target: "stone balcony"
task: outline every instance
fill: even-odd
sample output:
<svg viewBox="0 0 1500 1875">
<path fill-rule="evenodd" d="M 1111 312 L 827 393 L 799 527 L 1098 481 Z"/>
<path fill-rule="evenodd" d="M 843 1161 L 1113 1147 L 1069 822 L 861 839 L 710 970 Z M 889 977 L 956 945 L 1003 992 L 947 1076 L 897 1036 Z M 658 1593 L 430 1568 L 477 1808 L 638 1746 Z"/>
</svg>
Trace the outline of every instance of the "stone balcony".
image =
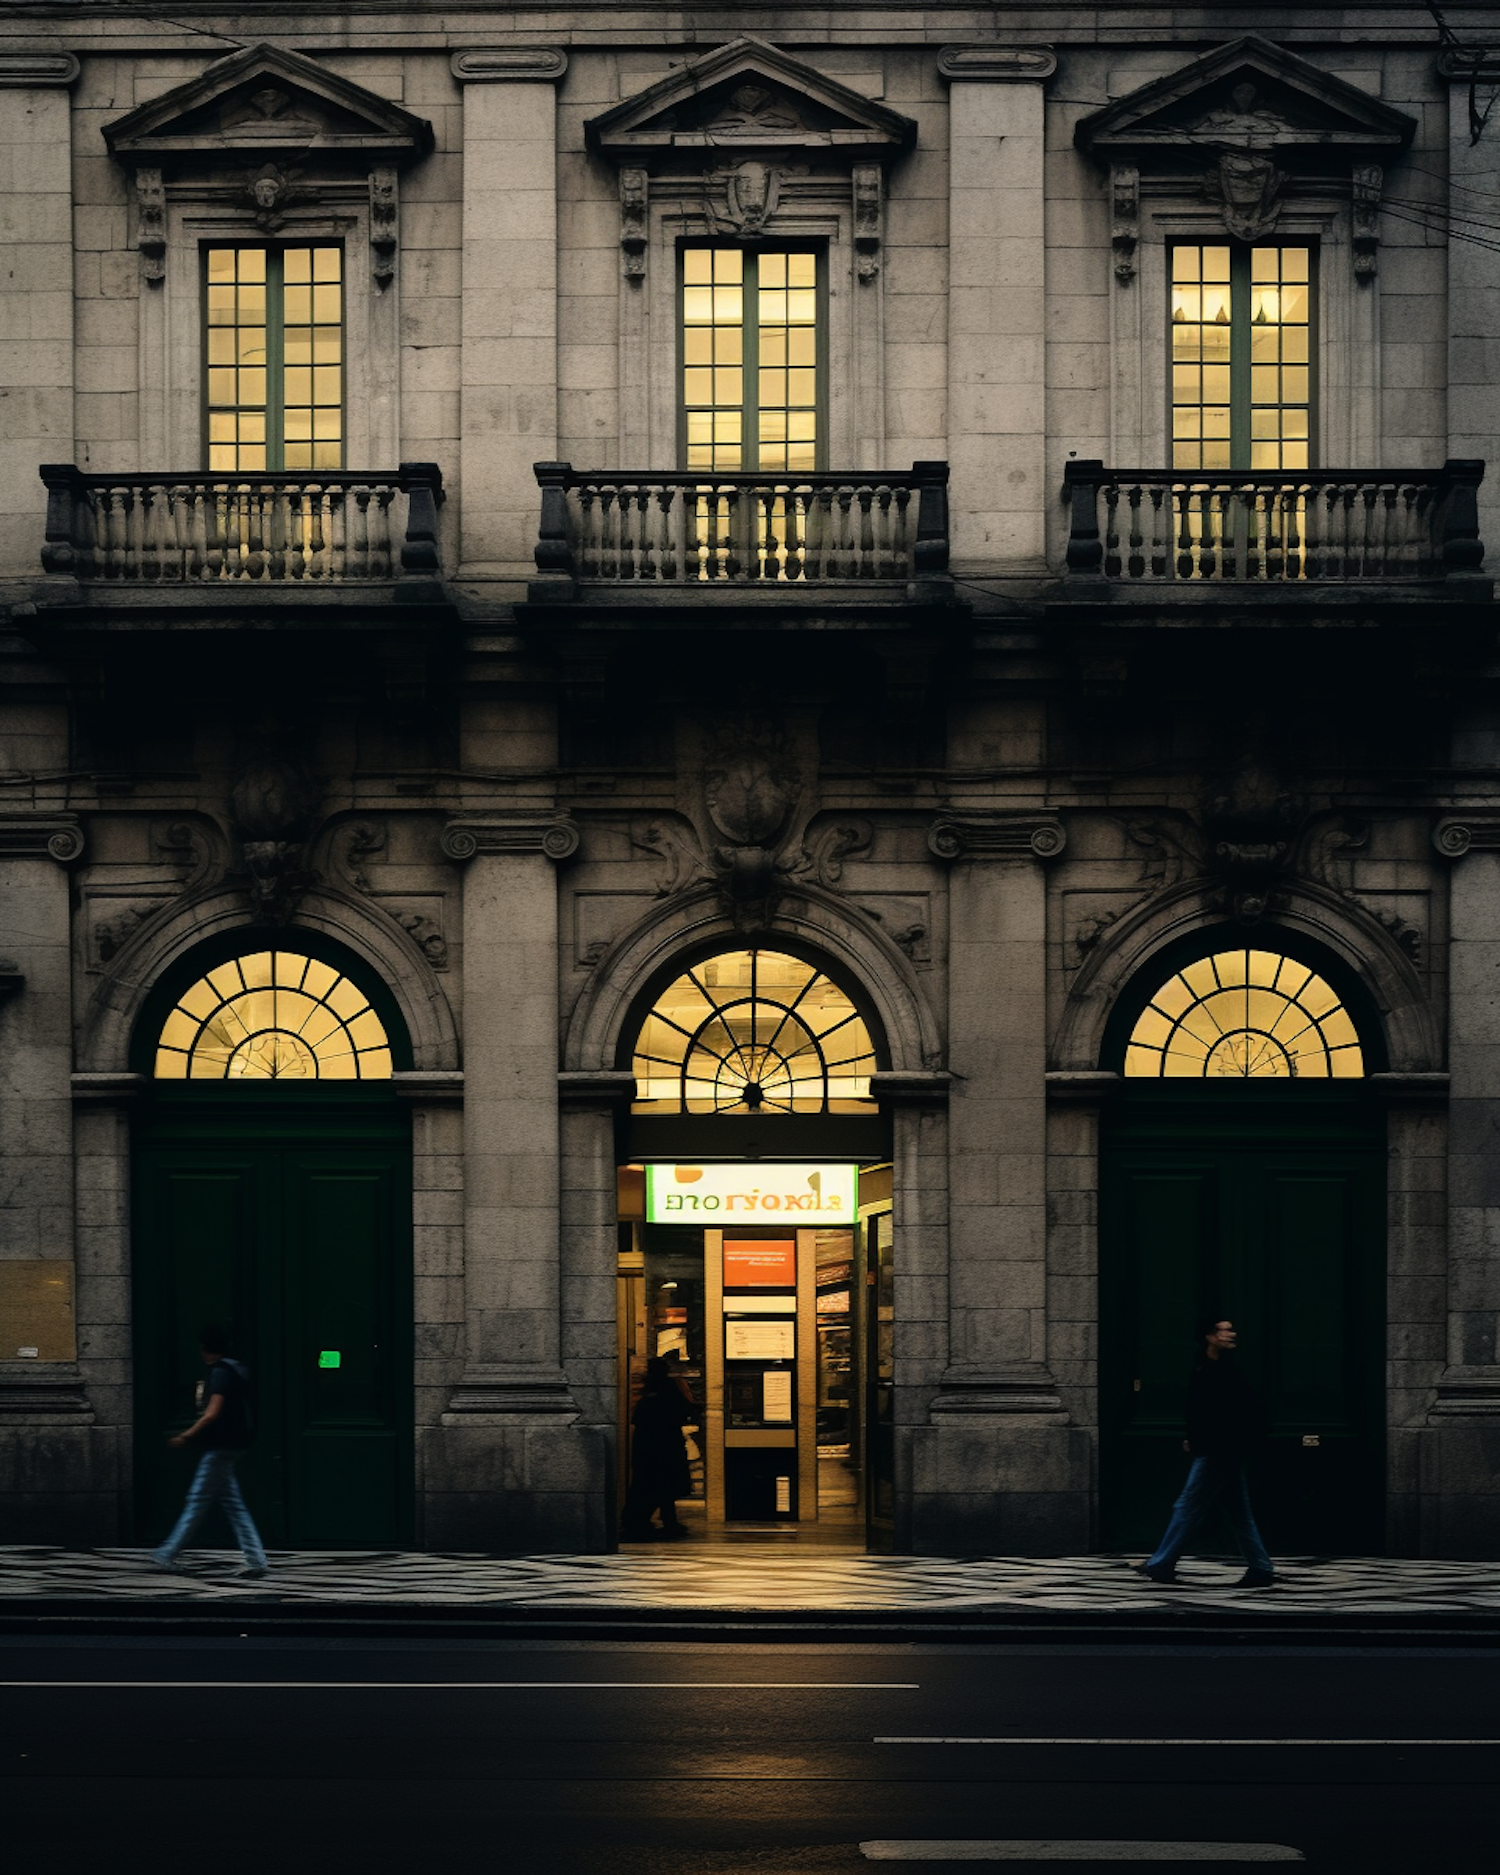
<svg viewBox="0 0 1500 1875">
<path fill-rule="evenodd" d="M 307 629 L 314 616 L 330 631 L 369 627 L 408 633 L 419 624 L 418 608 L 445 607 L 437 527 L 444 482 L 436 464 L 404 462 L 395 471 L 87 473 L 72 465 L 46 465 L 39 471 L 49 493 L 41 579 L 35 585 L 37 631 L 70 639 L 209 629 Z"/>
<path fill-rule="evenodd" d="M 783 616 L 853 624 L 888 614 L 908 624 L 914 611 L 949 608 L 948 464 L 934 461 L 891 472 L 748 473 L 631 471 L 579 472 L 566 463 L 539 463 L 540 521 L 528 609 L 541 621 L 547 608 L 560 616 L 567 608 L 681 625 Z"/>
<path fill-rule="evenodd" d="M 1212 621 L 1229 612 L 1293 620 L 1315 613 L 1348 616 L 1425 601 L 1460 606 L 1489 601 L 1492 583 L 1484 577 L 1476 498 L 1486 465 L 1478 460 L 1450 460 L 1440 469 L 1255 471 L 1113 470 L 1093 459 L 1068 463 L 1063 491 L 1069 517 L 1066 566 L 1057 603 L 1155 612 L 1174 607 Z"/>
</svg>

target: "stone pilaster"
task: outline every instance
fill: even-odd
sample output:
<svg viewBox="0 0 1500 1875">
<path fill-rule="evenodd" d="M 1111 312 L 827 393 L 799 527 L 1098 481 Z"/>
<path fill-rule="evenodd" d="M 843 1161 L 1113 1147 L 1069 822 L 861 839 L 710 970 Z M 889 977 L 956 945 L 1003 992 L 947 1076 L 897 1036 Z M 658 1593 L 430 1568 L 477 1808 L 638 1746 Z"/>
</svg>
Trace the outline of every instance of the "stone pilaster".
<svg viewBox="0 0 1500 1875">
<path fill-rule="evenodd" d="M 1492 454 L 1495 435 L 1500 434 L 1500 291 L 1491 250 L 1477 240 L 1453 238 L 1446 243 L 1448 340 L 1447 379 L 1448 415 L 1448 457 L 1484 459 Z M 1493 53 L 1444 54 L 1438 69 L 1448 80 L 1448 186 L 1453 203 L 1483 201 L 1491 188 L 1493 147 L 1490 136 L 1472 139 L 1469 121 L 1469 88 L 1477 74 L 1481 97 L 1490 97 L 1500 79 L 1500 61 Z M 1500 483 L 1492 469 L 1478 489 L 1479 533 L 1487 548 L 1486 567 L 1492 567 L 1500 541 Z"/>
<path fill-rule="evenodd" d="M 0 1521 L 12 1541 L 108 1541 L 116 1534 L 113 1438 L 96 1424 L 79 1369 L 74 1146 L 71 1077 L 72 996 L 68 865 L 82 855 L 84 840 L 74 816 L 37 814 L 0 817 L 0 1137 L 5 1143 L 5 1177 L 0 1190 Z"/>
<path fill-rule="evenodd" d="M 557 1063 L 558 892 L 554 865 L 577 851 L 578 830 L 565 814 L 533 810 L 453 820 L 442 835 L 445 854 L 464 865 L 464 1369 L 439 1426 L 424 1435 L 424 1483 L 430 1544 L 517 1552 L 601 1547 L 598 1510 L 604 1487 L 605 1452 L 599 1429 L 584 1427 L 562 1366 Z"/>
<path fill-rule="evenodd" d="M 460 577 L 509 582 L 525 581 L 532 571 L 540 500 L 531 465 L 556 458 L 558 418 L 556 88 L 568 68 L 566 54 L 554 48 L 506 48 L 457 52 L 451 66 L 464 91 L 462 363 L 460 404 L 462 493 Z"/>
<path fill-rule="evenodd" d="M 47 496 L 36 472 L 39 462 L 70 461 L 74 456 L 74 315 L 72 170 L 69 87 L 79 75 L 79 61 L 69 53 L 0 52 L 0 246 L 5 254 L 0 300 L 0 434 L 0 574 L 35 576 L 39 571 Z"/>
<path fill-rule="evenodd" d="M 1046 487 L 1044 152 L 1044 87 L 1057 62 L 1047 49 L 988 46 L 947 47 L 939 54 L 939 71 L 950 83 L 948 426 L 952 485 L 959 494 L 950 521 L 954 565 L 964 573 L 1037 573 L 1045 563 L 1045 516 L 1053 493 Z"/>
<path fill-rule="evenodd" d="M 949 1064 L 954 1082 L 949 1114 L 948 1351 L 926 1428 L 915 1441 L 913 1490 L 925 1548 L 1041 1553 L 1084 1546 L 1088 1532 L 1089 1446 L 1087 1434 L 1070 1425 L 1047 1363 L 1046 1164 L 1046 861 L 1063 850 L 1065 833 L 1054 818 L 1032 814 L 969 812 L 941 817 L 928 834 L 932 852 L 953 862 L 949 891 Z"/>
<path fill-rule="evenodd" d="M 1444 821 L 1434 836 L 1438 851 L 1454 859 L 1449 896 L 1449 1059 L 1452 1079 L 1448 1121 L 1446 1268 L 1437 1273 L 1436 1305 L 1443 1311 L 1445 1360 L 1428 1415 L 1429 1430 L 1421 1445 L 1421 1548 L 1429 1555 L 1490 1558 L 1500 1551 L 1500 821 L 1483 816 Z"/>
</svg>

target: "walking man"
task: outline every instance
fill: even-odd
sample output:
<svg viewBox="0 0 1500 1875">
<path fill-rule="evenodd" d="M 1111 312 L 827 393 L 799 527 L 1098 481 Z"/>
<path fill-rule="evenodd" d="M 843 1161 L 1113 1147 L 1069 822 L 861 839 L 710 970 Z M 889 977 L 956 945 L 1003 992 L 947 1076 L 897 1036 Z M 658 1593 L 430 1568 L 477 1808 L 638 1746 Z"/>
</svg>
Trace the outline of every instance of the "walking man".
<svg viewBox="0 0 1500 1875">
<path fill-rule="evenodd" d="M 231 1334 L 222 1324 L 206 1324 L 200 1331 L 200 1354 L 208 1372 L 202 1391 L 200 1416 L 192 1426 L 167 1441 L 174 1448 L 196 1442 L 202 1451 L 180 1518 L 164 1544 L 153 1553 L 153 1561 L 162 1569 L 181 1570 L 178 1559 L 213 1502 L 220 1502 L 245 1558 L 244 1577 L 265 1577 L 268 1565 L 260 1536 L 242 1495 L 235 1473 L 236 1460 L 249 1445 L 254 1427 L 247 1366 L 227 1354 Z"/>
<path fill-rule="evenodd" d="M 1248 1566 L 1237 1587 L 1262 1588 L 1275 1582 L 1274 1569 L 1255 1522 L 1249 1497 L 1244 1465 L 1260 1434 L 1259 1411 L 1252 1386 L 1233 1360 L 1238 1336 L 1231 1320 L 1210 1318 L 1201 1323 L 1202 1353 L 1188 1383 L 1185 1450 L 1192 1460 L 1185 1486 L 1174 1506 L 1171 1521 L 1154 1554 L 1139 1569 L 1151 1580 L 1164 1585 L 1176 1582 L 1176 1563 L 1202 1521 L 1217 1506 L 1223 1512 Z"/>
</svg>

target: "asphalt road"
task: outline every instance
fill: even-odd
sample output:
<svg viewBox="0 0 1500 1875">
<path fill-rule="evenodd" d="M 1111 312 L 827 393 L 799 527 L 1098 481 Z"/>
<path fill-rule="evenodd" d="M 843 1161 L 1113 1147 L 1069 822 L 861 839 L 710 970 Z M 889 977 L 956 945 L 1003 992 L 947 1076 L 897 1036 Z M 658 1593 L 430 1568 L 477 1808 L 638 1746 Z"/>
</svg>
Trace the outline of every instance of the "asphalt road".
<svg viewBox="0 0 1500 1875">
<path fill-rule="evenodd" d="M 922 1843 L 1089 1842 L 1138 1868 L 1218 1867 L 1260 1844 L 1301 1852 L 1308 1867 L 1352 1875 L 1436 1875 L 1492 1865 L 1500 1741 L 1494 1651 L 1116 1646 L 797 1645 L 145 1639 L 76 1642 L 0 1638 L 0 1825 L 9 1865 L 75 1870 L 252 1872 L 546 1871 L 574 1875 L 814 1875 L 880 1866 L 859 1848 L 872 1842 L 913 1875 L 961 1866 L 923 1854 Z M 1225 1845 L 1215 1859 L 1141 1861 L 1131 1843 Z M 1013 1869 L 1056 1867 L 1036 1858 L 1008 1860 Z"/>
</svg>

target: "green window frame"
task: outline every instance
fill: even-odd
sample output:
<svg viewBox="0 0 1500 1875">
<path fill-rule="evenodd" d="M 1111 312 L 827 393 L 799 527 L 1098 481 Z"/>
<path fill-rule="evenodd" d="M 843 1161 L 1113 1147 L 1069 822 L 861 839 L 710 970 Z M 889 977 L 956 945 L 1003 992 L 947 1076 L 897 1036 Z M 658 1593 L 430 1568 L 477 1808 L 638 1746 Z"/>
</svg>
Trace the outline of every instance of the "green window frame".
<svg viewBox="0 0 1500 1875">
<path fill-rule="evenodd" d="M 679 459 L 688 470 L 808 473 L 826 467 L 827 306 L 826 251 L 818 245 L 754 247 L 738 243 L 690 242 L 679 248 Z"/>
<path fill-rule="evenodd" d="M 203 397 L 205 458 L 210 472 L 326 470 L 344 467 L 346 384 L 344 257 L 340 243 L 320 242 L 280 246 L 261 244 L 206 244 L 203 249 Z"/>
<path fill-rule="evenodd" d="M 1170 250 L 1171 317 L 1168 337 L 1172 466 L 1179 469 L 1230 470 L 1296 470 L 1314 467 L 1316 416 L 1316 249 L 1311 243 L 1175 243 Z"/>
</svg>

